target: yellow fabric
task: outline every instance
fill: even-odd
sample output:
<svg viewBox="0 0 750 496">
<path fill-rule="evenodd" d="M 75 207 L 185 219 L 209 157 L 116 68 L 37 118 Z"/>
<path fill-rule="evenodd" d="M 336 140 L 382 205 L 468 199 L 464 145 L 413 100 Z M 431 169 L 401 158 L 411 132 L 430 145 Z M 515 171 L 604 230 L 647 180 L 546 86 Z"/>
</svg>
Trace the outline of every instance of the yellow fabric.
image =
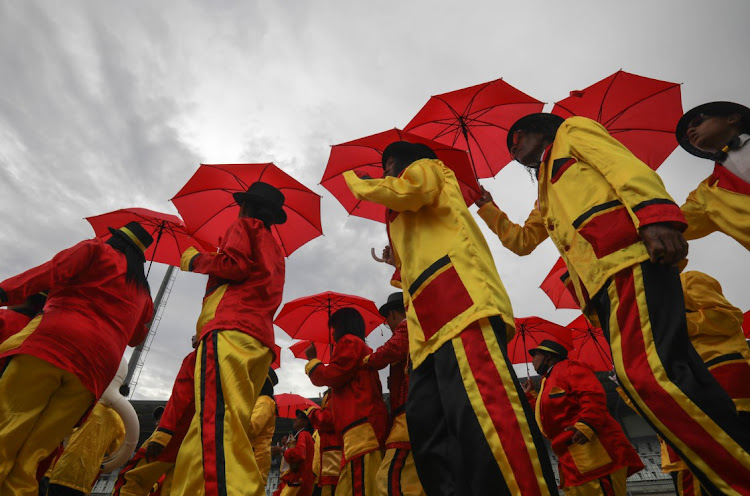
<svg viewBox="0 0 750 496">
<path fill-rule="evenodd" d="M 364 468 L 364 475 L 362 478 L 364 481 L 364 492 L 358 492 L 356 496 L 374 496 L 377 492 L 377 481 L 376 477 L 382 461 L 382 453 L 377 449 L 376 451 L 368 453 L 354 460 L 350 461 L 343 466 L 340 473 L 339 482 L 336 488 L 335 496 L 354 496 L 353 487 L 353 471 L 352 464 L 357 463 L 363 463 L 359 460 L 364 460 L 363 464 Z"/>
<path fill-rule="evenodd" d="M 127 236 L 134 243 L 138 246 L 142 252 L 146 252 L 146 247 L 136 235 L 127 227 L 123 226 L 119 230 Z"/>
<path fill-rule="evenodd" d="M 322 453 L 322 472 L 321 476 L 329 477 L 337 477 L 340 475 L 342 458 L 342 450 L 327 450 Z"/>
<path fill-rule="evenodd" d="M 379 442 L 371 424 L 368 421 L 347 430 L 343 435 L 343 454 L 345 459 L 349 460 L 361 454 L 375 449 L 379 449 Z"/>
<path fill-rule="evenodd" d="M 312 436 L 314 444 L 314 451 L 313 462 L 312 466 L 315 479 L 315 483 L 317 484 L 320 478 L 321 466 L 321 448 L 319 431 L 315 430 Z"/>
<path fill-rule="evenodd" d="M 721 188 L 710 177 L 699 184 L 697 188 L 689 194 L 686 201 L 681 208 L 688 222 L 688 227 L 684 234 L 687 239 L 695 239 L 703 237 L 715 231 L 719 231 L 733 238 L 750 251 L 750 200 L 748 196 Z"/>
<path fill-rule="evenodd" d="M 581 485 L 575 486 L 568 486 L 563 489 L 566 496 L 627 496 L 627 467 L 624 467 L 608 475 L 611 482 L 612 488 L 615 492 L 604 492 L 600 479 L 593 480 Z"/>
<path fill-rule="evenodd" d="M 250 441 L 250 428 L 253 409 L 267 375 L 272 359 L 272 352 L 253 337 L 240 331 L 226 330 L 217 333 L 217 349 L 222 392 L 224 401 L 223 446 L 227 494 L 231 496 L 241 494 L 263 494 L 264 488 Z M 205 494 L 201 429 L 202 372 L 200 360 L 211 334 L 199 344 L 195 371 L 196 411 L 177 458 L 172 492 L 177 496 L 201 496 Z"/>
<path fill-rule="evenodd" d="M 309 375 L 314 367 L 319 364 L 322 363 L 319 359 L 315 358 L 313 359 L 308 361 L 308 362 L 305 367 L 305 372 L 308 376 Z"/>
<path fill-rule="evenodd" d="M 258 397 L 252 413 L 250 442 L 251 442 L 258 467 L 260 471 L 263 485 L 265 486 L 271 465 L 271 442 L 275 431 L 276 409 L 276 404 L 272 397 L 264 395 Z"/>
<path fill-rule="evenodd" d="M 214 319 L 218 306 L 227 290 L 229 286 L 228 284 L 224 284 L 212 292 L 209 296 L 204 299 L 201 313 L 197 321 L 196 327 L 198 336 L 200 336 L 203 328 L 206 324 Z"/>
<path fill-rule="evenodd" d="M 191 246 L 182 253 L 180 263 L 180 269 L 183 271 L 190 271 L 190 264 L 194 256 L 200 253 L 198 250 Z"/>
<path fill-rule="evenodd" d="M 30 355 L 15 355 L 10 361 L 0 377 L 0 461 L 0 495 L 36 496 L 38 492 L 36 477 L 37 465 L 51 453 L 70 432 L 94 401 L 94 395 L 85 388 L 75 375 Z"/>
<path fill-rule="evenodd" d="M 50 483 L 61 485 L 81 491 L 88 494 L 96 481 L 103 459 L 117 450 L 125 439 L 125 427 L 121 419 L 115 410 L 99 402 L 95 405 L 85 423 L 71 435 L 68 443 L 63 453 L 57 461 L 50 477 Z"/>
<path fill-rule="evenodd" d="M 393 418 L 392 426 L 386 441 L 386 445 L 391 443 L 410 442 L 405 411 L 401 412 Z"/>
<path fill-rule="evenodd" d="M 546 377 L 542 377 L 540 384 L 539 393 L 535 394 L 537 399 L 535 403 L 535 420 L 543 436 L 548 439 L 547 435 L 544 431 L 542 422 L 541 421 L 541 402 L 539 399 L 542 395 L 546 381 Z"/>
<path fill-rule="evenodd" d="M 529 254 L 542 242 L 549 237 L 541 214 L 536 207 L 532 210 L 523 226 L 516 224 L 509 220 L 508 216 L 497 207 L 494 203 L 490 202 L 482 206 L 477 212 L 491 230 L 496 234 L 503 245 L 509 250 L 521 256 Z"/>
<path fill-rule="evenodd" d="M 280 494 L 280 496 L 296 496 L 298 495 L 301 488 L 300 486 L 295 486 L 285 485 L 282 490 Z"/>
<path fill-rule="evenodd" d="M 509 341 L 515 327 L 510 300 L 499 277 L 488 245 L 473 217 L 467 208 L 454 173 L 439 160 L 421 159 L 409 165 L 399 177 L 388 177 L 376 180 L 359 179 L 353 171 L 346 172 L 344 176 L 350 189 L 358 199 L 379 203 L 399 214 L 390 221 L 390 238 L 396 264 L 400 272 L 408 321 L 411 359 L 415 368 L 429 355 L 456 336 L 471 323 L 490 316 L 501 316 L 507 325 Z M 440 270 L 440 275 L 453 270 L 458 277 L 450 286 L 450 291 L 469 297 L 472 303 L 465 308 L 462 304 L 457 315 L 453 316 L 452 297 L 446 297 L 446 302 L 422 302 L 426 308 L 437 306 L 444 312 L 450 312 L 451 317 L 427 340 L 414 305 L 419 302 L 419 297 L 435 280 L 439 274 L 420 280 L 433 265 L 447 256 L 450 262 Z M 412 286 L 416 281 L 418 286 L 412 294 Z M 436 295 L 448 293 L 441 290 Z"/>
<path fill-rule="evenodd" d="M 415 463 L 411 451 L 407 450 L 408 454 L 403 462 L 403 465 L 398 472 L 397 457 L 405 450 L 391 449 L 387 449 L 383 458 L 376 476 L 377 492 L 378 496 L 427 496 L 422 486 L 417 473 Z M 398 487 L 401 491 L 389 491 L 389 485 L 393 476 L 398 479 Z"/>
<path fill-rule="evenodd" d="M 174 463 L 155 461 L 147 462 L 145 457 L 139 460 L 136 465 L 121 475 L 125 482 L 114 496 L 144 496 L 148 495 L 150 490 L 157 484 L 162 475 L 167 474 L 162 488 L 162 496 L 168 496 L 169 492 L 167 487 L 171 482 L 172 477 L 174 470 Z M 152 440 L 151 437 L 145 444 Z"/>
<path fill-rule="evenodd" d="M 321 496 L 334 496 L 335 492 L 335 487 L 337 486 L 326 485 L 324 486 L 320 486 L 321 488 Z"/>
<path fill-rule="evenodd" d="M 172 435 L 168 433 L 163 431 L 155 430 L 149 438 L 147 442 L 154 442 L 166 447 L 172 437 Z"/>
<path fill-rule="evenodd" d="M 677 494 L 681 496 L 702 496 L 708 493 L 703 491 L 700 483 L 686 467 L 684 470 L 680 470 L 678 474 L 676 474 L 676 486 Z M 686 478 L 689 481 L 686 485 Z"/>
<path fill-rule="evenodd" d="M 590 441 L 595 440 L 597 436 L 596 432 L 589 426 L 587 424 L 580 422 L 576 422 L 574 426 L 579 431 Z"/>
<path fill-rule="evenodd" d="M 612 462 L 610 457 L 598 438 L 595 438 L 582 445 L 577 443 L 569 444 L 568 450 L 578 470 L 583 474 L 599 468 Z"/>
<path fill-rule="evenodd" d="M 44 314 L 40 313 L 29 322 L 23 329 L 0 344 L 0 353 L 17 348 L 22 344 L 27 337 L 37 329 L 42 319 Z"/>
</svg>

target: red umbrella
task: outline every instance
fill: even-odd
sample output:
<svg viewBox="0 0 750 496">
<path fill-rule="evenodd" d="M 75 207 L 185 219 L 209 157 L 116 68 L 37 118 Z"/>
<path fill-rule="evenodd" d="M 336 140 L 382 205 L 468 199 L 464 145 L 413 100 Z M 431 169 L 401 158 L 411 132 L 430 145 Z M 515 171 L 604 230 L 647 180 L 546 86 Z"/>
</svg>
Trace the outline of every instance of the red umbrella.
<svg viewBox="0 0 750 496">
<path fill-rule="evenodd" d="M 541 341 L 553 337 L 561 342 L 569 350 L 573 348 L 572 336 L 570 329 L 538 317 L 515 318 L 516 329 L 516 333 L 507 345 L 508 353 L 508 358 L 513 364 L 526 363 L 527 372 L 527 376 L 530 375 L 528 363 L 532 360 L 529 351 L 539 345 Z"/>
<path fill-rule="evenodd" d="M 321 184 L 333 194 L 350 214 L 381 222 L 385 221 L 385 207 L 374 203 L 361 201 L 355 198 L 349 189 L 342 175 L 345 171 L 354 170 L 361 174 L 365 174 L 373 178 L 379 178 L 383 176 L 382 159 L 382 152 L 391 142 L 402 141 L 424 144 L 430 147 L 444 164 L 452 170 L 456 176 L 467 204 L 473 203 L 480 195 L 479 187 L 466 152 L 398 129 L 393 129 L 384 132 L 333 146 Z"/>
<path fill-rule="evenodd" d="M 515 88 L 501 79 L 431 97 L 425 105 L 407 125 L 406 130 L 469 152 L 476 176 L 480 178 L 493 177 L 512 160 L 506 145 L 507 130 L 520 118 L 531 113 L 541 112 L 544 104 Z"/>
<path fill-rule="evenodd" d="M 285 393 L 275 394 L 274 397 L 278 410 L 278 416 L 285 418 L 296 418 L 296 410 L 304 410 L 311 406 L 318 406 L 314 402 L 297 394 Z"/>
<path fill-rule="evenodd" d="M 580 361 L 588 365 L 595 371 L 610 371 L 613 367 L 613 362 L 609 345 L 603 333 L 602 329 L 591 326 L 587 319 L 582 315 L 567 325 L 573 332 L 573 339 L 574 349 L 570 355 L 570 358 Z"/>
<path fill-rule="evenodd" d="M 378 309 L 372 301 L 356 296 L 332 292 L 331 291 L 296 299 L 285 304 L 273 322 L 285 331 L 291 338 L 309 340 L 321 343 L 333 344 L 332 332 L 329 328 L 328 323 L 331 314 L 340 309 L 351 307 L 359 311 L 365 322 L 365 333 L 368 334 L 384 321 L 383 317 L 378 313 Z"/>
<path fill-rule="evenodd" d="M 742 326 L 744 334 L 746 338 L 750 339 L 750 311 L 744 313 Z"/>
<path fill-rule="evenodd" d="M 561 309 L 580 309 L 573 292 L 573 288 L 569 285 L 570 281 L 567 266 L 562 258 L 558 258 L 556 263 L 540 285 L 540 287 L 550 299 L 556 308 Z"/>
<path fill-rule="evenodd" d="M 289 347 L 290 350 L 296 358 L 307 359 L 305 352 L 309 347 L 310 345 L 314 345 L 317 353 L 317 357 L 322 363 L 327 364 L 330 362 L 332 347 L 327 343 L 315 342 L 306 340 L 295 343 Z"/>
<path fill-rule="evenodd" d="M 587 117 L 597 121 L 607 129 L 611 135 L 622 143 L 655 171 L 678 145 L 675 135 L 675 129 L 678 121 L 683 114 L 681 99 L 680 84 L 643 77 L 621 70 L 583 90 L 571 92 L 571 96 L 556 103 L 551 112 L 565 118 L 575 115 Z"/>
<path fill-rule="evenodd" d="M 285 197 L 284 209 L 288 219 L 286 223 L 271 227 L 274 235 L 287 256 L 306 243 L 322 234 L 320 207 L 320 196 L 309 189 L 271 163 L 263 164 L 234 164 L 212 165 L 202 164 L 191 178 L 172 199 L 190 232 L 219 246 L 228 226 L 238 217 L 239 208 L 232 198 L 233 193 L 246 191 L 251 184 L 258 181 L 266 182 L 281 190 Z"/>
<path fill-rule="evenodd" d="M 182 252 L 191 246 L 193 246 L 200 251 L 213 251 L 217 249 L 209 243 L 195 238 L 188 233 L 184 224 L 179 217 L 142 208 L 128 208 L 86 218 L 97 236 L 105 240 L 111 237 L 109 227 L 118 228 L 132 221 L 137 221 L 149 232 L 155 241 L 145 252 L 146 259 L 179 267 Z"/>
</svg>

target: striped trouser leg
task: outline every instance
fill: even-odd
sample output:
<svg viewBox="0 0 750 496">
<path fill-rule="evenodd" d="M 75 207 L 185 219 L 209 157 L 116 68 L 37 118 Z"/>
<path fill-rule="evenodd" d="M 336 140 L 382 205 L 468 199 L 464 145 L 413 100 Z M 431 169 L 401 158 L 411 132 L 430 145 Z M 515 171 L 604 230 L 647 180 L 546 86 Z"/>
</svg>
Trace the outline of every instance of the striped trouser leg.
<svg viewBox="0 0 750 496">
<path fill-rule="evenodd" d="M 425 492 L 421 484 L 417 474 L 411 450 L 408 447 L 404 448 L 387 448 L 378 472 L 377 477 L 378 496 L 424 496 Z"/>
<path fill-rule="evenodd" d="M 335 496 L 375 496 L 377 492 L 376 485 L 376 476 L 382 460 L 382 456 L 380 451 L 374 451 L 357 457 L 347 462 L 342 469 L 339 479 L 339 482 L 335 489 Z"/>
<path fill-rule="evenodd" d="M 609 339 L 617 375 L 623 388 L 639 412 L 690 467 L 710 494 L 750 494 L 750 434 L 739 420 L 731 399 L 710 374 L 688 340 L 683 295 L 677 268 L 652 264 L 648 261 L 617 273 L 593 300 L 605 333 Z"/>
</svg>

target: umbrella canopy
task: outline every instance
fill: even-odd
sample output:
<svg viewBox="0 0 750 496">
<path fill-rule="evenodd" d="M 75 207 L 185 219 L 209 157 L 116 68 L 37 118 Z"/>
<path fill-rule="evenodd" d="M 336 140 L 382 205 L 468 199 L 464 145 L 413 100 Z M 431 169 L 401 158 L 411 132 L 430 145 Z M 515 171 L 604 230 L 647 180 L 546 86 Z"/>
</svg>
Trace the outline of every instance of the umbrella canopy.
<svg viewBox="0 0 750 496">
<path fill-rule="evenodd" d="M 292 338 L 314 341 L 320 343 L 333 344 L 332 330 L 329 329 L 328 322 L 331 315 L 336 311 L 343 308 L 354 308 L 359 311 L 365 322 L 365 334 L 367 335 L 385 321 L 379 313 L 378 309 L 372 301 L 361 297 L 333 292 L 329 291 L 296 299 L 285 304 L 275 319 L 274 324 L 281 328 Z"/>
<path fill-rule="evenodd" d="M 317 404 L 310 400 L 299 395 L 290 393 L 282 393 L 280 394 L 274 394 L 274 398 L 276 402 L 278 410 L 278 416 L 285 418 L 296 418 L 296 410 L 304 410 L 311 406 L 317 406 Z"/>
<path fill-rule="evenodd" d="M 551 113 L 567 118 L 575 115 L 582 116 L 595 120 L 604 126 L 614 138 L 621 142 L 641 160 L 656 170 L 678 145 L 675 135 L 677 122 L 683 114 L 680 84 L 653 79 L 625 72 L 621 70 L 583 90 L 571 92 L 571 96 L 556 103 Z"/>
<path fill-rule="evenodd" d="M 132 221 L 137 221 L 152 237 L 154 241 L 145 253 L 145 259 L 179 267 L 182 252 L 192 246 L 201 251 L 216 251 L 215 247 L 208 242 L 200 240 L 190 235 L 181 219 L 177 216 L 141 208 L 128 208 L 86 218 L 94 230 L 96 236 L 106 240 L 112 237 L 108 227 L 118 228 Z"/>
<path fill-rule="evenodd" d="M 550 299 L 556 308 L 561 309 L 580 309 L 572 292 L 572 288 L 568 288 L 569 276 L 567 266 L 562 258 L 558 258 L 556 263 L 540 285 L 540 287 Z"/>
<path fill-rule="evenodd" d="M 314 345 L 317 353 L 317 357 L 322 363 L 327 364 L 330 362 L 332 348 L 328 343 L 324 343 L 305 340 L 295 343 L 289 347 L 290 350 L 296 358 L 307 360 L 305 352 L 310 345 Z"/>
<path fill-rule="evenodd" d="M 569 350 L 573 349 L 572 335 L 570 329 L 538 317 L 515 318 L 516 329 L 516 333 L 507 345 L 507 351 L 508 359 L 514 364 L 526 363 L 527 376 L 531 375 L 528 363 L 532 360 L 529 351 L 537 346 L 545 339 L 553 338 L 560 342 Z"/>
<path fill-rule="evenodd" d="M 427 145 L 433 150 L 441 161 L 455 173 L 467 205 L 473 203 L 480 195 L 480 189 L 466 152 L 447 145 L 396 129 L 387 131 L 333 146 L 321 184 L 333 194 L 350 214 L 381 222 L 385 222 L 385 206 L 356 199 L 349 189 L 342 175 L 345 171 L 354 170 L 360 175 L 365 174 L 373 178 L 379 178 L 383 176 L 382 159 L 383 150 L 390 144 L 396 141 L 405 141 Z"/>
<path fill-rule="evenodd" d="M 744 313 L 742 326 L 744 334 L 747 339 L 750 339 L 750 311 Z"/>
<path fill-rule="evenodd" d="M 270 184 L 279 189 L 285 196 L 284 210 L 287 215 L 287 223 L 272 226 L 273 234 L 287 256 L 306 243 L 322 234 L 320 206 L 321 197 L 287 174 L 272 163 L 262 164 L 228 164 L 216 165 L 202 164 L 172 200 L 182 216 L 189 231 L 198 237 L 220 246 L 222 238 L 230 224 L 238 218 L 239 208 L 232 197 L 233 193 L 245 192 L 252 183 L 260 181 Z"/>
<path fill-rule="evenodd" d="M 541 112 L 544 104 L 517 89 L 501 79 L 438 95 L 432 96 L 425 105 L 407 125 L 405 130 L 469 152 L 476 176 L 480 178 L 493 177 L 512 160 L 506 145 L 507 130 L 520 118 L 531 113 Z"/>
<path fill-rule="evenodd" d="M 573 339 L 574 349 L 569 357 L 584 363 L 591 367 L 595 371 L 610 371 L 613 367 L 613 362 L 609 345 L 603 333 L 602 329 L 591 326 L 587 319 L 582 315 L 567 325 L 573 331 Z"/>
</svg>

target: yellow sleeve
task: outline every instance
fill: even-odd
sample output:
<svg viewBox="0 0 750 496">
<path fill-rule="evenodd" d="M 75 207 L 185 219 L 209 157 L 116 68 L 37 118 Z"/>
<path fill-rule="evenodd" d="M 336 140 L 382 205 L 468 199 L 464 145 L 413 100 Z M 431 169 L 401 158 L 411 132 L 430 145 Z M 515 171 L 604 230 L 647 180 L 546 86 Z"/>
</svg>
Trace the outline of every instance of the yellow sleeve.
<svg viewBox="0 0 750 496">
<path fill-rule="evenodd" d="M 681 206 L 681 210 L 687 221 L 688 226 L 686 230 L 683 234 L 685 238 L 689 240 L 702 238 L 718 230 L 717 226 L 713 223 L 702 204 L 697 199 L 697 193 L 700 188 L 705 186 L 701 183 L 696 190 L 692 191 L 688 196 L 685 203 Z"/>
<path fill-rule="evenodd" d="M 438 160 L 422 159 L 410 164 L 399 177 L 387 177 L 380 179 L 360 179 L 354 171 L 347 171 L 343 175 L 350 189 L 356 198 L 383 205 L 391 210 L 399 212 L 406 211 L 416 211 L 425 206 L 436 202 L 445 183 L 445 178 Z"/>
<path fill-rule="evenodd" d="M 723 296 L 722 289 L 718 281 L 706 274 L 696 271 L 688 271 L 680 274 L 683 287 L 689 332 L 692 337 L 699 334 L 718 336 L 725 336 L 737 333 L 742 334 L 743 313 L 735 307 Z"/>
<path fill-rule="evenodd" d="M 125 438 L 125 427 L 122 421 L 119 416 L 116 412 L 112 411 L 113 419 L 112 424 L 110 431 L 112 434 L 112 439 L 108 448 L 106 451 L 106 455 L 110 455 L 117 451 L 123 443 Z"/>
<path fill-rule="evenodd" d="M 489 201 L 478 210 L 478 214 L 498 237 L 501 242 L 506 248 L 520 256 L 527 255 L 533 251 L 540 243 L 547 239 L 548 235 L 541 213 L 536 207 L 532 210 L 523 226 L 516 224 L 509 220 L 508 216 L 493 203 Z"/>
<path fill-rule="evenodd" d="M 271 403 L 267 401 L 257 401 L 253 409 L 251 417 L 251 435 L 256 436 L 271 420 L 275 415 L 275 413 Z"/>
</svg>

